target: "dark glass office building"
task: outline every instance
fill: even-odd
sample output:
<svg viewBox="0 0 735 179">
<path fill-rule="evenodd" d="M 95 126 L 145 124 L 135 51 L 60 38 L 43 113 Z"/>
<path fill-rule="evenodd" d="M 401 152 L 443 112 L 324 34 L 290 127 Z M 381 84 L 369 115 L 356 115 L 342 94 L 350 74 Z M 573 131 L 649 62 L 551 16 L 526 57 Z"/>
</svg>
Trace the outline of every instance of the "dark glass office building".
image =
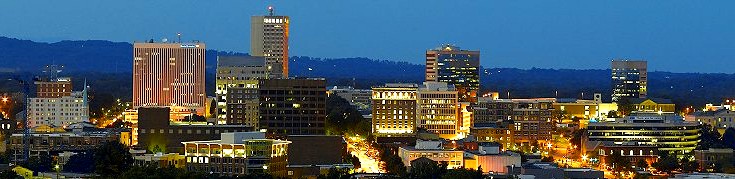
<svg viewBox="0 0 735 179">
<path fill-rule="evenodd" d="M 450 45 L 444 45 L 435 49 L 429 50 L 426 51 L 426 81 L 445 82 L 454 86 L 459 92 L 459 96 L 460 102 L 477 102 L 477 93 L 480 87 L 480 81 L 479 77 L 480 69 L 480 51 L 475 51 L 463 50 L 458 47 Z"/>
</svg>

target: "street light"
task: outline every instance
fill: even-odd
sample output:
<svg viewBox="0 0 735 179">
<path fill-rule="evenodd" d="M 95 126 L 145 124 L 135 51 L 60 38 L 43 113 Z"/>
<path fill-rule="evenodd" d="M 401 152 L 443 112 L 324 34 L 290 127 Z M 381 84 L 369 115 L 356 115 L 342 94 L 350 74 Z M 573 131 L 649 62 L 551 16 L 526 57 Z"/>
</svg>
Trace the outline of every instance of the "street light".
<svg viewBox="0 0 735 179">
<path fill-rule="evenodd" d="M 8 101 L 8 97 L 2 97 L 2 101 L 3 103 L 7 103 Z"/>
<path fill-rule="evenodd" d="M 56 172 L 56 178 L 59 178 L 59 175 L 60 167 L 57 163 L 54 167 L 54 168 Z"/>
</svg>

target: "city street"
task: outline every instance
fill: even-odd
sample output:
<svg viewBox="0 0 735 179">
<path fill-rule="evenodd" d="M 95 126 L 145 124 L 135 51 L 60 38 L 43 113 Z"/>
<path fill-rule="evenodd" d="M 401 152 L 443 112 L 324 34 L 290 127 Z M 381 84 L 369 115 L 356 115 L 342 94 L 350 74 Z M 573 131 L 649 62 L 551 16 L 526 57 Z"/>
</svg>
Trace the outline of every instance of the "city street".
<svg viewBox="0 0 735 179">
<path fill-rule="evenodd" d="M 348 151 L 359 159 L 361 166 L 360 168 L 356 169 L 356 172 L 371 173 L 384 173 L 380 167 L 380 163 L 378 159 L 377 150 L 367 145 L 363 139 L 356 137 L 347 137 Z"/>
</svg>

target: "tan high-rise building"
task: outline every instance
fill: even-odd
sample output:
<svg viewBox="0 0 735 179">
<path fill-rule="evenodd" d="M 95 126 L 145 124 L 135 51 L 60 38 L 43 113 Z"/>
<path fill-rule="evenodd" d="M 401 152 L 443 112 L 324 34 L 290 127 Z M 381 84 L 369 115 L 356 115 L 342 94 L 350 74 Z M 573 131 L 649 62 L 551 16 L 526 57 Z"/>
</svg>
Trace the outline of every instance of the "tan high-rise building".
<svg viewBox="0 0 735 179">
<path fill-rule="evenodd" d="M 216 93 L 217 109 L 216 114 L 219 124 L 243 124 L 252 127 L 257 128 L 259 115 L 258 108 L 259 103 L 258 94 L 258 79 L 267 79 L 267 75 L 265 69 L 265 61 L 263 57 L 241 56 L 218 56 L 217 72 L 216 77 Z"/>
<path fill-rule="evenodd" d="M 269 6 L 269 14 L 266 16 L 251 16 L 251 33 L 250 54 L 253 56 L 265 56 L 268 73 L 270 78 L 283 78 L 288 77 L 289 72 L 288 68 L 289 54 L 288 55 L 289 47 L 288 43 L 289 35 L 289 16 L 275 16 L 273 12 L 273 8 Z"/>
<path fill-rule="evenodd" d="M 170 106 L 173 111 L 195 111 L 198 115 L 203 115 L 206 102 L 205 87 L 205 53 L 206 47 L 204 43 L 198 42 L 192 43 L 134 43 L 133 66 L 133 106 L 135 110 L 140 107 L 163 106 Z"/>
<path fill-rule="evenodd" d="M 426 81 L 445 82 L 454 86 L 459 92 L 459 97 L 461 102 L 477 102 L 477 93 L 480 87 L 480 80 L 479 76 L 480 66 L 480 52 L 478 51 L 463 50 L 458 47 L 450 45 L 444 45 L 435 49 L 429 50 L 426 51 Z"/>
<path fill-rule="evenodd" d="M 458 139 L 458 128 L 460 127 L 459 112 L 458 92 L 455 90 L 453 85 L 447 85 L 447 83 L 439 82 L 426 82 L 419 88 L 418 95 L 418 109 L 417 111 L 418 117 L 417 127 L 425 129 L 429 132 L 437 134 L 442 138 L 449 139 Z"/>
<path fill-rule="evenodd" d="M 416 135 L 417 97 L 418 89 L 418 85 L 414 84 L 390 84 L 390 83 L 383 86 L 372 88 L 372 108 L 372 133 L 377 137 L 389 137 L 412 136 Z"/>
</svg>

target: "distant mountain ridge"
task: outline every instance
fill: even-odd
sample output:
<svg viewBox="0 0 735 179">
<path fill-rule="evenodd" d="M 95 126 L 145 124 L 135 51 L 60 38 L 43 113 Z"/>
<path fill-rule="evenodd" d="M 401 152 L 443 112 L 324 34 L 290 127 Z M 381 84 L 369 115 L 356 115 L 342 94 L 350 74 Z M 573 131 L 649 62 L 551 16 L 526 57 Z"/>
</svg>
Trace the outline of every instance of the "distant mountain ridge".
<svg viewBox="0 0 735 179">
<path fill-rule="evenodd" d="M 113 42 L 101 40 L 71 41 L 63 41 L 52 43 L 35 42 L 4 37 L 0 37 L 0 77 L 17 76 L 26 76 L 38 73 L 44 65 L 53 63 L 65 65 L 65 71 L 73 77 L 84 78 L 89 78 L 93 90 L 97 81 L 104 81 L 105 87 L 96 86 L 97 88 L 120 98 L 127 99 L 131 83 L 132 59 L 132 44 L 124 42 Z M 610 97 L 610 69 L 577 70 L 573 69 L 549 69 L 483 68 L 481 76 L 482 92 L 499 91 L 502 97 L 507 97 L 509 92 L 512 98 L 548 97 L 591 98 L 593 93 L 601 93 L 606 97 Z M 330 85 L 351 85 L 361 89 L 390 82 L 404 82 L 419 83 L 424 80 L 425 65 L 383 60 L 375 60 L 362 57 L 326 59 L 302 56 L 290 57 L 290 75 L 300 77 L 325 77 Z M 649 97 L 670 98 L 680 106 L 701 105 L 707 103 L 719 103 L 723 98 L 735 97 L 735 74 L 709 74 L 658 72 L 649 72 Z M 207 75 L 206 79 L 208 95 L 213 95 L 214 73 L 217 55 L 247 55 L 243 53 L 207 50 Z M 110 84 L 117 84 L 122 86 L 118 88 L 106 87 Z M 95 78 L 89 75 L 95 73 Z"/>
</svg>

